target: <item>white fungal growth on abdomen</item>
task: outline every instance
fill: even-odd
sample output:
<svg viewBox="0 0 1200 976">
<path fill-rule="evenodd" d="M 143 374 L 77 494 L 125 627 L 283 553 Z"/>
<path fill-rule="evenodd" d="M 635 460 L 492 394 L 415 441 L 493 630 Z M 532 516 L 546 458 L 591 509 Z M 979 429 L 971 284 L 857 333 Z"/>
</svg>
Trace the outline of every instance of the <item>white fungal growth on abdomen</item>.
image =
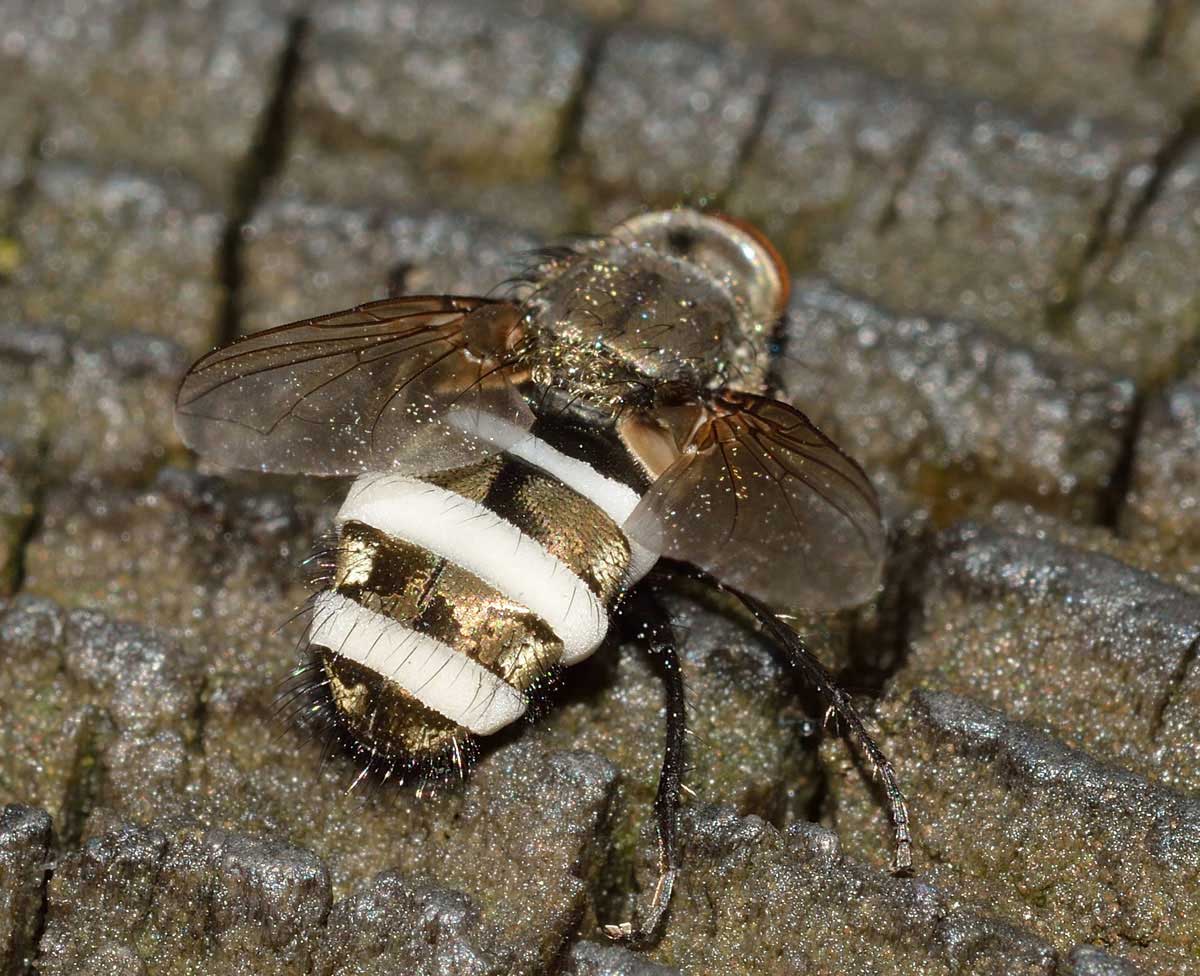
<svg viewBox="0 0 1200 976">
<path fill-rule="evenodd" d="M 524 696 L 497 676 L 448 645 L 417 632 L 395 620 L 372 611 L 334 591 L 322 592 L 316 602 L 310 640 L 315 644 L 335 649 L 338 653 L 396 682 L 419 702 L 475 734 L 492 734 L 523 715 L 527 707 Z"/>
<path fill-rule="evenodd" d="M 552 664 L 573 665 L 592 655 L 608 633 L 610 612 L 622 593 L 648 573 L 656 556 L 625 538 L 619 527 L 640 500 L 634 489 L 529 434 L 491 464 L 496 472 L 492 489 L 481 500 L 413 476 L 386 474 L 363 475 L 352 485 L 335 521 L 342 539 L 349 524 L 376 533 L 384 546 L 389 540 L 414 547 L 472 575 L 497 604 L 515 605 L 540 624 L 548 645 L 562 646 Z M 398 687 L 417 702 L 470 732 L 489 735 L 520 717 L 527 710 L 525 693 L 508 680 L 496 654 L 481 652 L 476 634 L 469 653 L 451 637 L 440 639 L 421 622 L 399 620 L 335 589 L 318 595 L 309 632 L 311 644 L 326 648 Z M 584 525 L 600 526 L 593 555 L 580 532 Z"/>
</svg>

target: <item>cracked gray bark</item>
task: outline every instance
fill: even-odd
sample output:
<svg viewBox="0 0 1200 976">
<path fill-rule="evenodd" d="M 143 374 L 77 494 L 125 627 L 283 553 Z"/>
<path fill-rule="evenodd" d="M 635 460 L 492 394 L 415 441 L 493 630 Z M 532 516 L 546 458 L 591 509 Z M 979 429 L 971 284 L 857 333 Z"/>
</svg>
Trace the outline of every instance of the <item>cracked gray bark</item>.
<svg viewBox="0 0 1200 976">
<path fill-rule="evenodd" d="M 1199 281 L 1195 269 L 1200 19 L 1186 2 L 907 3 L 887 9 L 834 2 L 578 1 L 541 16 L 524 4 L 339 2 L 1 3 L 0 110 L 0 805 L 0 973 L 173 972 L 372 973 L 1043 973 L 1055 976 L 1200 973 L 1200 766 Z M 796 622 L 853 689 L 880 692 L 873 723 L 897 763 L 915 814 L 915 877 L 891 879 L 879 799 L 840 740 L 817 745 L 820 714 L 725 603 L 685 585 L 669 602 L 682 628 L 692 719 L 685 867 L 661 946 L 640 954 L 600 943 L 599 924 L 625 919 L 654 873 L 649 811 L 661 744 L 661 690 L 640 651 L 624 645 L 569 673 L 551 714 L 502 738 L 464 787 L 421 798 L 410 787 L 345 795 L 354 770 L 278 716 L 278 687 L 294 664 L 298 624 L 279 629 L 309 592 L 300 561 L 329 523 L 340 485 L 199 469 L 174 438 L 169 409 L 189 357 L 239 333 L 401 291 L 486 290 L 520 268 L 518 252 L 566 232 L 601 229 L 638 206 L 710 201 L 766 229 L 797 273 L 773 380 L 867 464 L 895 530 L 885 592 L 858 613 Z"/>
</svg>

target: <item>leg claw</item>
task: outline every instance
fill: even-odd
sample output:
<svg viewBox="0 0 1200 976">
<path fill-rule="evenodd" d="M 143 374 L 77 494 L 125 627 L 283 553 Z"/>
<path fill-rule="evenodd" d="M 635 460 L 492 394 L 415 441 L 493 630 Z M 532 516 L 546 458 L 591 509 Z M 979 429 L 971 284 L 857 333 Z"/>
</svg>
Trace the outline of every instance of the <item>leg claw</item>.
<svg viewBox="0 0 1200 976">
<path fill-rule="evenodd" d="M 628 940 L 633 937 L 634 931 L 632 923 L 628 922 L 624 922 L 619 924 L 609 924 L 604 926 L 604 931 L 607 936 L 615 941 L 620 940 Z"/>
</svg>

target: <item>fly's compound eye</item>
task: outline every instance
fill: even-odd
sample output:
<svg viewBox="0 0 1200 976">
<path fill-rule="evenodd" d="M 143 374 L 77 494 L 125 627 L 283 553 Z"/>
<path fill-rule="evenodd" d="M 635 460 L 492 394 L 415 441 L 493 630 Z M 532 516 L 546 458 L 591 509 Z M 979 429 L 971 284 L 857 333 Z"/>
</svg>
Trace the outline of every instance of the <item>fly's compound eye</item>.
<svg viewBox="0 0 1200 976">
<path fill-rule="evenodd" d="M 789 290 L 789 279 L 782 258 L 770 243 L 758 230 L 734 218 L 681 209 L 639 215 L 625 221 L 614 230 L 615 237 L 652 247 L 697 265 L 723 282 L 745 309 L 747 320 L 754 322 L 771 322 L 785 311 Z"/>
</svg>

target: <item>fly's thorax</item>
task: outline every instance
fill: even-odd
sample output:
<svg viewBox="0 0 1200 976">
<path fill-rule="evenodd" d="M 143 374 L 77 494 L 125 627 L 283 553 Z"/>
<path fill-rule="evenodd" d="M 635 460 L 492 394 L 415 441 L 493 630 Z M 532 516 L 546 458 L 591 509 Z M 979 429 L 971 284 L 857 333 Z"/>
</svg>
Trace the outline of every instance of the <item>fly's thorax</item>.
<svg viewBox="0 0 1200 976">
<path fill-rule="evenodd" d="M 704 389 L 726 382 L 737 339 L 736 310 L 730 293 L 700 269 L 652 249 L 612 242 L 581 254 L 553 272 L 537 291 L 531 322 L 534 334 L 530 358 L 536 382 L 560 387 L 600 401 L 665 384 Z"/>
</svg>

